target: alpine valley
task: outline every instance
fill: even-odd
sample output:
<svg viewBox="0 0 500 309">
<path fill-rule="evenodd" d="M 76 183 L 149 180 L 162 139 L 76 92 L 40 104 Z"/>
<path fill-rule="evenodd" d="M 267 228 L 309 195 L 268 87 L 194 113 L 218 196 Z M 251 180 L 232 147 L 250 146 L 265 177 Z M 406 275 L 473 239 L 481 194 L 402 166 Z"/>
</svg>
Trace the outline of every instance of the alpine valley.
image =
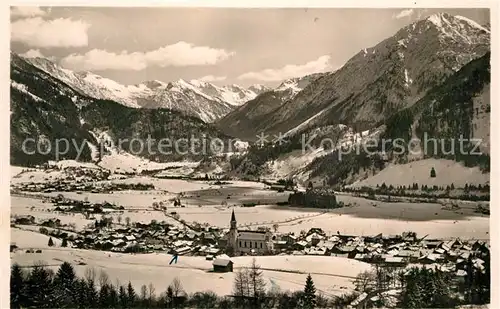
<svg viewBox="0 0 500 309">
<path fill-rule="evenodd" d="M 122 156 L 158 163 L 190 159 L 197 166 L 188 173 L 216 174 L 242 178 L 295 178 L 302 182 L 311 182 L 321 185 L 367 184 L 373 178 L 415 161 L 421 162 L 422 169 L 428 171 L 427 162 L 460 162 L 464 169 L 476 167 L 489 174 L 490 56 L 490 29 L 464 17 L 441 13 L 433 15 L 408 25 L 374 46 L 361 50 L 335 71 L 319 73 L 285 80 L 277 88 L 255 85 L 247 88 L 234 85 L 220 87 L 210 83 L 196 80 L 166 82 L 155 80 L 127 86 L 90 72 L 73 72 L 45 58 L 27 58 L 11 53 L 11 164 L 30 166 L 55 158 L 52 150 L 46 155 L 28 156 L 22 150 L 22 142 L 26 137 L 68 138 L 87 142 L 80 161 L 105 162 L 107 156 Z M 133 154 L 121 152 L 109 145 L 104 153 L 99 145 L 104 141 L 116 141 L 121 138 L 182 138 L 188 135 L 215 137 L 232 140 L 238 151 L 229 150 L 222 156 L 211 153 L 199 156 L 153 155 L 145 151 Z M 339 160 L 341 146 L 360 144 L 367 138 L 403 139 L 422 138 L 424 133 L 436 138 L 455 138 L 460 136 L 481 139 L 481 156 L 463 155 L 451 156 L 440 150 L 415 156 L 408 151 L 396 155 L 391 148 L 368 152 L 349 153 Z M 268 143 L 253 144 L 261 132 L 268 136 Z M 75 159 L 77 150 L 72 146 L 65 159 Z M 276 136 L 282 136 L 284 140 L 271 141 Z M 304 140 L 309 142 L 304 150 Z"/>
</svg>

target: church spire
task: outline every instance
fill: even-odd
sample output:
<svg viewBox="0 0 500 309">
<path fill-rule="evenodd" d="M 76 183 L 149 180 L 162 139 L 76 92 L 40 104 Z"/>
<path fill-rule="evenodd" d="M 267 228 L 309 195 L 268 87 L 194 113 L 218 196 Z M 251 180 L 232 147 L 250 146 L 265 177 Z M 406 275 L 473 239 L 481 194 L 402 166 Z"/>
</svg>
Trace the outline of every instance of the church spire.
<svg viewBox="0 0 500 309">
<path fill-rule="evenodd" d="M 230 228 L 233 230 L 236 230 L 237 228 L 237 222 L 235 216 L 234 210 L 233 208 L 232 212 L 230 224 Z"/>
</svg>

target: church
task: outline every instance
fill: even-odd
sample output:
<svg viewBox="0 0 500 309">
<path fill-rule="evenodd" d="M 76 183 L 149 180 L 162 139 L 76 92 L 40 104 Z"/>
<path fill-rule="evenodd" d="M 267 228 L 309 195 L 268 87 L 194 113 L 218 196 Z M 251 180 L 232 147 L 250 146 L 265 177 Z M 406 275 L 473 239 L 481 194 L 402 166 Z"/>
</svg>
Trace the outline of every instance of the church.
<svg viewBox="0 0 500 309">
<path fill-rule="evenodd" d="M 225 243 L 227 251 L 236 254 L 234 255 L 243 254 L 267 254 L 273 251 L 272 231 L 246 230 L 237 230 L 237 223 L 235 214 L 233 209 L 231 216 L 230 227 L 229 232 L 225 235 L 223 239 Z"/>
</svg>

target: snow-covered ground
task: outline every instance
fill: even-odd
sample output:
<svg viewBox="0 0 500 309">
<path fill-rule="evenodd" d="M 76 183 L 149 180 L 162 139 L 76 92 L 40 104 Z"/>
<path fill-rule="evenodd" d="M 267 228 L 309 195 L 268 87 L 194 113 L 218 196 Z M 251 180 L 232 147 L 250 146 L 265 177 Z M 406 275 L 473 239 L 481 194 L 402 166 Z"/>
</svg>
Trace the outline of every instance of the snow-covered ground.
<svg viewBox="0 0 500 309">
<path fill-rule="evenodd" d="M 113 172 L 125 172 L 129 173 L 140 172 L 144 170 L 155 170 L 186 167 L 191 168 L 187 170 L 186 174 L 180 174 L 180 176 L 187 175 L 192 171 L 191 169 L 196 167 L 200 163 L 196 162 L 185 161 L 183 162 L 156 162 L 152 161 L 132 155 L 124 152 L 122 153 L 115 152 L 110 155 L 104 156 L 98 165 Z"/>
<path fill-rule="evenodd" d="M 267 226 L 272 227 L 275 223 L 279 224 L 278 232 L 283 233 L 290 232 L 299 233 L 303 230 L 307 231 L 311 228 L 320 228 L 330 234 L 340 233 L 350 235 L 374 235 L 381 233 L 386 235 L 400 234 L 406 231 L 413 231 L 422 236 L 428 234 L 432 238 L 449 238 L 453 237 L 489 239 L 489 217 L 473 213 L 473 208 L 461 209 L 456 212 L 442 209 L 441 204 L 390 203 L 376 202 L 376 206 L 372 206 L 372 202 L 364 199 L 347 196 L 338 196 L 338 200 L 355 205 L 350 207 L 334 209 L 324 213 L 320 210 L 274 206 L 238 207 L 234 208 L 238 225 Z M 213 225 L 228 227 L 232 208 L 210 207 L 206 206 L 201 208 L 183 208 L 176 210 L 180 217 L 188 222 L 206 222 Z"/>
<path fill-rule="evenodd" d="M 165 201 L 177 195 L 156 191 L 120 191 L 113 193 L 97 193 L 83 192 L 79 194 L 75 192 L 59 192 L 43 193 L 44 196 L 55 197 L 60 194 L 67 198 L 78 200 L 87 200 L 92 203 L 102 203 L 107 202 L 118 206 L 122 206 L 126 209 L 143 209 L 148 208 L 152 209 L 152 204 L 155 202 Z"/>
<path fill-rule="evenodd" d="M 231 293 L 235 274 L 240 268 L 251 266 L 252 257 L 241 257 L 233 258 L 235 273 L 212 273 L 212 261 L 208 261 L 203 257 L 195 257 L 181 256 L 177 264 L 168 265 L 172 255 L 164 253 L 140 254 L 124 254 L 99 251 L 64 248 L 47 248 L 48 238 L 35 238 L 36 233 L 12 229 L 12 238 L 20 248 L 43 248 L 42 253 L 36 253 L 28 254 L 21 250 L 11 254 L 11 261 L 28 266 L 32 265 L 36 262 L 43 261 L 49 266 L 56 267 L 65 261 L 72 263 L 79 275 L 83 276 L 86 268 L 91 267 L 95 269 L 98 276 L 100 270 L 105 271 L 113 282 L 117 279 L 120 283 L 124 284 L 130 281 L 138 291 L 143 284 L 153 283 L 158 294 L 164 291 L 175 277 L 179 278 L 186 292 L 191 293 L 201 291 L 211 290 L 220 295 L 227 295 Z M 358 273 L 372 268 L 369 264 L 349 259 L 326 256 L 258 256 L 255 261 L 262 267 L 265 280 L 268 288 L 275 284 L 282 290 L 302 290 L 306 276 L 310 272 L 318 290 L 328 296 L 341 294 L 353 289 L 352 280 Z"/>
<path fill-rule="evenodd" d="M 58 161 L 56 164 L 59 169 L 64 169 L 70 167 L 77 167 L 88 168 L 99 169 L 100 167 L 93 163 L 89 162 L 84 162 L 73 160 L 60 160 L 62 161 Z"/>
<path fill-rule="evenodd" d="M 48 244 L 50 237 L 36 232 L 21 230 L 22 229 L 12 228 L 11 231 L 11 243 L 17 246 L 22 249 L 43 249 L 50 248 Z M 53 242 L 56 247 L 60 247 L 62 242 L 62 241 L 56 238 L 52 238 Z"/>
<path fill-rule="evenodd" d="M 14 177 L 19 174 L 25 170 L 26 170 L 26 167 L 16 166 L 11 166 L 11 178 Z"/>
<path fill-rule="evenodd" d="M 415 161 L 405 164 L 391 164 L 381 171 L 373 176 L 367 178 L 351 185 L 355 187 L 369 186 L 374 187 L 383 183 L 388 186 L 392 184 L 393 186 L 404 185 L 410 185 L 414 183 L 421 185 L 434 186 L 432 185 L 443 186 L 451 185 L 453 183 L 455 187 L 463 187 L 466 183 L 476 185 L 489 183 L 490 179 L 490 173 L 482 173 L 478 167 L 466 167 L 462 164 L 456 161 L 440 159 L 426 159 L 424 160 Z M 430 178 L 430 172 L 433 167 L 436 172 L 436 178 Z"/>
<path fill-rule="evenodd" d="M 41 183 L 49 181 L 53 181 L 64 177 L 65 173 L 61 171 L 56 170 L 46 171 L 39 169 L 35 169 L 29 168 L 29 172 L 19 173 L 16 174 L 17 176 L 12 175 L 11 180 L 11 184 L 30 183 L 30 182 L 37 183 Z M 20 172 L 18 168 L 14 169 L 15 172 Z M 23 169 L 28 171 L 28 168 Z"/>
<path fill-rule="evenodd" d="M 298 171 L 301 171 L 317 158 L 326 155 L 332 151 L 326 151 L 322 148 L 318 148 L 311 151 L 304 152 L 301 150 L 295 150 L 289 153 L 280 156 L 276 159 L 271 162 L 267 162 L 267 166 L 271 172 L 266 176 L 278 179 L 283 178 L 287 178 L 293 175 L 297 174 Z"/>
<path fill-rule="evenodd" d="M 11 217 L 20 216 L 26 216 L 30 215 L 34 217 L 38 220 L 59 219 L 62 224 L 75 224 L 75 228 L 78 230 L 85 228 L 89 223 L 94 223 L 94 220 L 85 219 L 84 215 L 77 213 L 66 213 L 66 214 L 54 212 L 54 205 L 50 203 L 44 203 L 40 200 L 31 198 L 12 196 L 11 199 Z"/>
<path fill-rule="evenodd" d="M 153 210 L 153 203 L 164 202 L 169 211 L 175 211 L 186 221 L 204 223 L 222 227 L 228 226 L 231 211 L 234 207 L 239 225 L 279 225 L 279 232 L 299 232 L 316 226 L 332 234 L 338 231 L 343 234 L 363 235 L 384 234 L 399 234 L 405 231 L 414 231 L 421 235 L 429 234 L 433 237 L 440 238 L 456 237 L 489 239 L 489 216 L 474 213 L 475 203 L 462 207 L 456 211 L 444 210 L 440 204 L 406 203 L 392 203 L 376 202 L 374 207 L 373 202 L 365 199 L 342 195 L 337 196 L 338 200 L 354 206 L 331 210 L 324 214 L 320 210 L 308 208 L 290 208 L 282 206 L 272 206 L 276 201 L 287 200 L 286 193 L 279 193 L 265 189 L 265 184 L 255 182 L 233 181 L 227 185 L 215 185 L 211 182 L 153 178 L 136 176 L 130 178 L 112 181 L 128 183 L 152 183 L 157 189 L 153 191 L 124 191 L 107 194 L 84 192 L 80 194 L 69 192 L 62 192 L 64 196 L 75 199 L 87 199 L 92 202 L 111 202 L 125 207 L 125 213 L 114 213 L 113 216 L 130 217 L 132 221 L 144 222 L 168 220 L 164 214 Z M 33 199 L 12 197 L 12 215 L 33 215 L 38 218 L 52 218 L 57 215 L 42 209 L 50 206 Z M 73 215 L 61 215 L 61 222 L 66 223 L 74 223 L 80 228 L 91 222 L 79 214 Z M 184 208 L 174 208 L 169 200 L 179 192 L 184 192 L 183 204 L 188 206 Z M 270 206 L 239 207 L 244 201 L 260 200 Z M 437 179 L 440 179 L 441 169 L 436 167 Z M 457 177 L 454 181 L 456 187 L 460 184 Z M 55 192 L 43 195 L 53 196 L 59 194 Z M 425 175 L 430 170 L 424 166 Z"/>
</svg>

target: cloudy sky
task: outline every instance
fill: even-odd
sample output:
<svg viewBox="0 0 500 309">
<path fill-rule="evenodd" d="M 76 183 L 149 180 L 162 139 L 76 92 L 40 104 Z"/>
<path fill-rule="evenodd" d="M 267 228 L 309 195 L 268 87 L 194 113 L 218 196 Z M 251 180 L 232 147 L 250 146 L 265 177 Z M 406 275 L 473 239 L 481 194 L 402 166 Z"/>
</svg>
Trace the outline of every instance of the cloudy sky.
<svg viewBox="0 0 500 309">
<path fill-rule="evenodd" d="M 146 80 L 159 80 L 163 81 L 201 79 L 219 84 L 233 84 L 247 85 L 259 83 L 272 86 L 287 78 L 336 69 L 351 57 L 365 47 L 369 47 L 392 35 L 403 26 L 434 13 L 441 12 L 464 16 L 483 24 L 489 21 L 489 11 L 483 9 L 269 9 L 175 8 L 116 8 L 12 7 L 11 12 L 11 48 L 14 52 L 28 56 L 42 56 L 52 59 L 67 68 L 75 70 L 88 70 L 125 84 L 136 84 Z"/>
</svg>

